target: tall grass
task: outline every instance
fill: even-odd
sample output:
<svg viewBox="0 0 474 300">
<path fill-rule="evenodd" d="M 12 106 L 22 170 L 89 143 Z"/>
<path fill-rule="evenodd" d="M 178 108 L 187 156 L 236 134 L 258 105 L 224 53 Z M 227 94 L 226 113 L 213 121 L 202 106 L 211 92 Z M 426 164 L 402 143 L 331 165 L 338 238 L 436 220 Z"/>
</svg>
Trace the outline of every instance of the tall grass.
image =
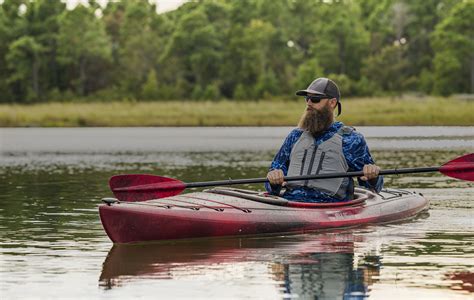
<svg viewBox="0 0 474 300">
<path fill-rule="evenodd" d="M 141 102 L 47 103 L 30 105 L 4 104 L 0 105 L 0 127 L 23 127 L 27 126 L 50 127 L 105 126 L 280 126 L 291 126 L 296 124 L 305 107 L 304 101 L 300 98 L 298 101 L 288 100 L 234 101 L 202 102 L 180 101 Z M 338 119 L 350 125 L 474 125 L 474 101 L 427 97 L 423 98 L 395 99 L 389 98 L 370 98 L 342 99 L 343 113 Z"/>
</svg>

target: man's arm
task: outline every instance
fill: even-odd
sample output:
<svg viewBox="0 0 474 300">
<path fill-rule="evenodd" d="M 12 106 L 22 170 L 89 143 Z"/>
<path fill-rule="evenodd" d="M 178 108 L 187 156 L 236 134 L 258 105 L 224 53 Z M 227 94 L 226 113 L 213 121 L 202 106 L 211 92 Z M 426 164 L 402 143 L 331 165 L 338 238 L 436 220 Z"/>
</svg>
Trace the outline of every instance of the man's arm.
<svg viewBox="0 0 474 300">
<path fill-rule="evenodd" d="M 366 169 L 373 170 L 373 166 L 369 166 L 375 164 L 363 135 L 357 132 L 353 132 L 349 135 L 344 137 L 343 149 L 346 160 L 351 171 L 364 171 L 364 165 Z M 372 179 L 365 181 L 360 178 L 358 180 L 359 185 L 378 192 L 383 188 L 383 176 L 380 175 Z"/>
<path fill-rule="evenodd" d="M 269 171 L 278 170 L 282 170 L 284 176 L 287 175 L 290 158 L 291 151 L 293 146 L 299 138 L 303 131 L 299 128 L 292 130 L 286 138 L 283 144 L 280 149 L 275 156 L 270 166 Z M 272 185 L 268 182 L 264 184 L 266 189 L 270 194 L 279 195 L 282 185 L 278 184 Z"/>
</svg>

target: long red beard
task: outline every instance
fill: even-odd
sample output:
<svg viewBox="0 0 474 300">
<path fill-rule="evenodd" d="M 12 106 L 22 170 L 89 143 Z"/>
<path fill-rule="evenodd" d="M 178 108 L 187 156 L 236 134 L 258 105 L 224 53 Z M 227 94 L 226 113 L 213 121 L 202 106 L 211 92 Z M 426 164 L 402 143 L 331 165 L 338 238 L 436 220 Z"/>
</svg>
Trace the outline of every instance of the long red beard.
<svg viewBox="0 0 474 300">
<path fill-rule="evenodd" d="M 332 113 L 328 106 L 326 104 L 321 110 L 311 109 L 304 112 L 298 124 L 298 127 L 311 133 L 315 137 L 320 135 L 330 127 L 333 122 L 333 118 Z"/>
</svg>

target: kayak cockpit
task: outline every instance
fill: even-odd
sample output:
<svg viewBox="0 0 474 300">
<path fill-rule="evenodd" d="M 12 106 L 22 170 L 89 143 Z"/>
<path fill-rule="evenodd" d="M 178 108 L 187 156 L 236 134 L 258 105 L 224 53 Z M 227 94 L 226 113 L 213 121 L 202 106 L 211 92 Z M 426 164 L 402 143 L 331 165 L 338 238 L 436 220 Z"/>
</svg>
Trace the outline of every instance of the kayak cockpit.
<svg viewBox="0 0 474 300">
<path fill-rule="evenodd" d="M 355 188 L 354 199 L 350 201 L 330 203 L 314 203 L 290 201 L 282 197 L 271 195 L 265 192 L 260 192 L 241 189 L 222 187 L 205 190 L 205 192 L 230 196 L 270 204 L 290 207 L 307 208 L 328 208 L 335 207 L 352 206 L 362 204 L 368 199 L 376 196 L 374 193 L 368 190 L 360 188 Z"/>
</svg>

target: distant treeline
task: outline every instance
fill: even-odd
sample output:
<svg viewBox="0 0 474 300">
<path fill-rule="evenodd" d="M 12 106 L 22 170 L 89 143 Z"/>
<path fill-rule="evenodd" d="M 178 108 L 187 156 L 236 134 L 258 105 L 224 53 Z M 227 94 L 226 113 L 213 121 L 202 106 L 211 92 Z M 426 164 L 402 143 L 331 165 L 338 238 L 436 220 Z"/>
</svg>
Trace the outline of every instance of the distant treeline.
<svg viewBox="0 0 474 300">
<path fill-rule="evenodd" d="M 60 0 L 4 0 L 0 7 L 0 102 L 13 102 L 70 101 L 76 99 L 111 100 L 131 99 L 146 100 L 175 99 L 258 99 L 276 96 L 288 97 L 294 94 L 295 89 L 305 88 L 316 76 L 332 77 L 341 87 L 343 96 L 364 96 L 410 92 L 445 95 L 474 92 L 474 0 L 318 0 L 207 0 L 188 2 L 172 12 L 157 14 L 155 6 L 146 1 L 109 2 L 105 8 L 91 0 L 87 7 L 80 5 L 69 11 Z"/>
</svg>

